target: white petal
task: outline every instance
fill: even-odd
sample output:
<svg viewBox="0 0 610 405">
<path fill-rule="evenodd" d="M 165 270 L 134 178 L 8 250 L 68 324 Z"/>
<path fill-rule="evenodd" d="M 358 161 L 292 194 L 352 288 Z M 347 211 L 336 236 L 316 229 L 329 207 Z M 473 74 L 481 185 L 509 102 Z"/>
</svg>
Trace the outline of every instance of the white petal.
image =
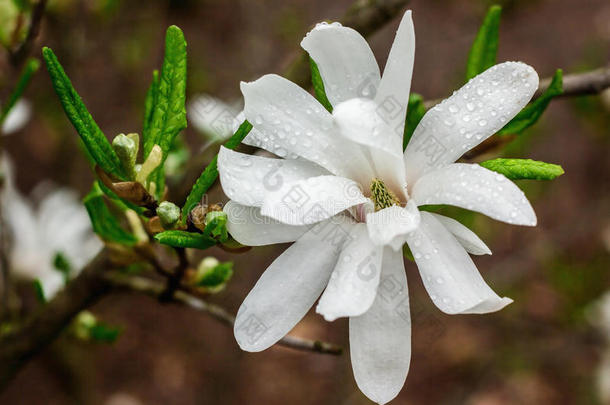
<svg viewBox="0 0 610 405">
<path fill-rule="evenodd" d="M 411 327 L 408 290 L 402 252 L 395 252 L 387 247 L 383 253 L 383 261 L 381 277 L 377 295 L 373 304 L 367 312 L 360 316 L 350 318 L 349 326 L 350 342 L 350 355 L 355 379 L 361 391 L 370 399 L 381 404 L 387 403 L 398 395 L 404 384 L 409 368 L 411 353 Z"/>
<path fill-rule="evenodd" d="M 357 224 L 352 229 L 349 240 L 343 249 L 326 288 L 315 310 L 329 322 L 341 317 L 361 315 L 369 309 L 375 298 L 381 270 L 382 256 L 383 249 L 372 244 L 368 236 L 365 224 Z"/>
<path fill-rule="evenodd" d="M 380 78 L 379 68 L 372 52 L 365 39 L 354 29 L 348 27 L 344 27 L 337 23 L 329 24 L 321 23 L 306 35 L 301 44 L 318 66 L 324 85 L 327 97 L 333 106 L 352 98 L 361 97 L 373 98 L 379 84 Z"/>
<path fill-rule="evenodd" d="M 32 109 L 31 105 L 28 101 L 24 99 L 20 99 L 13 107 L 6 118 L 2 124 L 1 131 L 2 135 L 7 135 L 13 133 L 22 129 L 26 125 L 30 118 L 32 113 Z"/>
<path fill-rule="evenodd" d="M 44 298 L 48 301 L 52 300 L 59 291 L 63 288 L 65 283 L 63 275 L 58 271 L 48 266 L 44 271 L 40 271 L 40 275 L 36 278 L 40 281 L 43 292 Z"/>
<path fill-rule="evenodd" d="M 261 209 L 261 214 L 275 219 L 285 224 L 298 225 L 312 224 L 328 218 L 353 206 L 370 201 L 362 193 L 358 184 L 351 180 L 335 176 L 319 176 L 290 183 L 285 183 L 278 189 L 267 193 Z"/>
<path fill-rule="evenodd" d="M 295 158 L 299 156 L 315 163 L 337 175 L 358 180 L 366 179 L 370 181 L 371 168 L 362 151 L 360 146 L 341 138 L 338 134 L 331 114 L 323 108 L 315 98 L 295 84 L 277 75 L 266 75 L 254 82 L 240 84 L 245 101 L 244 115 L 258 131 L 252 132 L 245 138 L 244 143 L 264 149 L 281 157 Z"/>
<path fill-rule="evenodd" d="M 243 350 L 257 352 L 268 348 L 288 333 L 307 312 L 325 287 L 339 255 L 343 241 L 348 236 L 350 223 L 339 224 L 327 221 L 313 228 L 290 247 L 269 266 L 241 305 L 235 321 L 234 332 L 237 342 Z M 338 243 L 330 242 L 329 237 Z"/>
<path fill-rule="evenodd" d="M 413 69 L 415 49 L 415 35 L 413 23 L 410 9 L 404 15 L 397 31 L 383 74 L 379 88 L 375 98 L 376 103 L 379 105 L 379 113 L 383 116 L 390 127 L 394 129 L 396 133 L 400 135 L 401 147 L 411 83 Z"/>
<path fill-rule="evenodd" d="M 221 147 L 218 157 L 218 169 L 223 190 L 228 197 L 244 205 L 253 206 L 261 206 L 267 192 L 278 190 L 283 184 L 329 173 L 326 170 L 308 161 L 298 160 L 275 159 L 240 153 L 227 148 Z"/>
<path fill-rule="evenodd" d="M 190 122 L 197 130 L 215 141 L 221 141 L 230 137 L 234 132 L 234 128 L 240 124 L 237 120 L 238 110 L 219 99 L 207 94 L 200 94 L 187 104 L 187 116 Z"/>
<path fill-rule="evenodd" d="M 348 100 L 336 106 L 332 113 L 339 131 L 342 136 L 356 143 L 367 146 L 367 151 L 376 176 L 383 179 L 389 187 L 402 193 L 402 197 L 406 199 L 406 176 L 402 148 L 403 128 L 396 130 L 388 125 L 386 117 L 380 114 L 380 108 L 374 101 L 363 98 L 357 98 Z"/>
<path fill-rule="evenodd" d="M 411 195 L 418 205 L 435 204 L 448 204 L 480 212 L 497 220 L 517 225 L 536 226 L 536 216 L 529 202 L 521 190 L 504 176 L 475 164 L 456 163 L 434 171 L 419 179 L 413 188 Z"/>
<path fill-rule="evenodd" d="M 228 216 L 227 228 L 232 237 L 240 243 L 249 246 L 260 246 L 280 243 L 293 242 L 302 236 L 311 226 L 300 226 L 286 225 L 268 217 L 262 215 L 259 208 L 241 205 L 233 201 L 229 201 L 224 207 L 223 210 Z"/>
<path fill-rule="evenodd" d="M 418 125 L 405 151 L 405 159 L 407 167 L 407 180 L 411 184 L 424 173 L 456 161 L 459 157 L 498 131 L 520 111 L 528 103 L 538 86 L 538 76 L 532 67 L 519 62 L 506 62 L 494 66 L 472 79 L 468 83 L 446 100 L 429 110 Z"/>
<path fill-rule="evenodd" d="M 443 226 L 433 215 L 427 212 L 421 212 L 421 223 L 417 230 L 408 235 L 407 242 L 413 254 L 425 287 L 432 300 L 439 309 L 447 314 L 485 313 L 498 311 L 513 301 L 508 298 L 500 298 L 484 281 L 469 255 L 454 237 Z"/>
<path fill-rule="evenodd" d="M 373 243 L 380 246 L 389 245 L 395 250 L 400 249 L 404 243 L 406 234 L 413 231 L 419 225 L 420 219 L 420 214 L 414 201 L 410 200 L 405 207 L 395 206 L 389 207 L 376 212 L 367 214 L 366 218 L 366 222 L 370 238 Z"/>
<path fill-rule="evenodd" d="M 459 222 L 451 218 L 441 215 L 432 213 L 433 216 L 449 231 L 464 248 L 468 252 L 475 255 L 491 255 L 492 253 L 485 243 L 471 230 Z"/>
</svg>

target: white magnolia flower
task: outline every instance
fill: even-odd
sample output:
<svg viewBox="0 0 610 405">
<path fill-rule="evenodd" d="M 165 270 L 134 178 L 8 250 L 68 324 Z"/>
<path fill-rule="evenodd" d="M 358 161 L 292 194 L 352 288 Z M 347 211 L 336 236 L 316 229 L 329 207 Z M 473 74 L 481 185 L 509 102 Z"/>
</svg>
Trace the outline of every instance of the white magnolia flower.
<svg viewBox="0 0 610 405">
<path fill-rule="evenodd" d="M 402 138 L 413 67 L 415 41 L 411 12 L 406 13 L 399 27 L 382 76 L 366 40 L 354 30 L 337 24 L 318 24 L 300 43 L 317 63 L 334 112 L 330 113 L 302 88 L 276 75 L 267 75 L 252 83 L 241 83 L 245 102 L 245 117 L 255 126 L 244 142 L 276 154 L 282 160 L 246 155 L 222 148 L 219 157 L 220 178 L 224 190 L 231 200 L 226 207 L 231 235 L 246 246 L 290 242 L 296 242 L 269 266 L 242 304 L 236 319 L 235 336 L 242 350 L 263 351 L 289 332 L 321 295 L 316 310 L 328 320 L 350 316 L 350 351 L 355 378 L 361 390 L 371 399 L 382 404 L 395 397 L 403 385 L 409 368 L 411 330 L 406 277 L 401 247 L 406 242 L 411 249 L 426 288 L 434 303 L 445 313 L 453 314 L 494 312 L 513 301 L 498 296 L 484 281 L 468 254 L 490 254 L 489 249 L 474 233 L 453 219 L 417 210 L 423 204 L 448 204 L 474 210 L 506 223 L 535 226 L 535 213 L 522 192 L 505 177 L 474 164 L 454 163 L 461 155 L 495 133 L 527 104 L 539 84 L 536 72 L 524 63 L 508 62 L 493 67 L 473 79 L 446 100 L 426 113 L 403 155 Z"/>
<path fill-rule="evenodd" d="M 1 129 L 1 135 L 8 135 L 18 131 L 22 129 L 26 125 L 29 120 L 31 116 L 32 110 L 30 102 L 24 99 L 20 99 L 12 108 L 2 124 Z"/>
<path fill-rule="evenodd" d="M 48 191 L 35 209 L 32 203 L 19 193 L 15 186 L 11 165 L 5 155 L 2 161 L 2 172 L 4 176 L 4 183 L 0 200 L 3 222 L 6 226 L 12 244 L 9 252 L 10 270 L 15 277 L 28 280 L 40 280 L 46 300 L 51 298 L 64 286 L 64 276 L 54 265 L 54 260 L 57 254 L 63 255 L 71 267 L 71 277 L 76 276 L 85 265 L 99 252 L 103 245 L 97 236 L 93 233 L 87 212 L 75 192 L 65 188 L 58 188 Z"/>
</svg>

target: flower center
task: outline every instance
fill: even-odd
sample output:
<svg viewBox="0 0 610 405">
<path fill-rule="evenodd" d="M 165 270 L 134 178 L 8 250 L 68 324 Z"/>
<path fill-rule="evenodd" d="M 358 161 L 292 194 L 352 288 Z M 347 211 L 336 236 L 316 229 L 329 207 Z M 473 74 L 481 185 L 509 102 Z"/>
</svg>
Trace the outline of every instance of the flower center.
<svg viewBox="0 0 610 405">
<path fill-rule="evenodd" d="M 401 203 L 397 196 L 389 189 L 383 181 L 375 177 L 371 182 L 370 191 L 371 189 L 371 198 L 374 203 L 375 207 L 375 211 L 377 211 L 390 207 L 394 205 L 400 205 Z"/>
</svg>

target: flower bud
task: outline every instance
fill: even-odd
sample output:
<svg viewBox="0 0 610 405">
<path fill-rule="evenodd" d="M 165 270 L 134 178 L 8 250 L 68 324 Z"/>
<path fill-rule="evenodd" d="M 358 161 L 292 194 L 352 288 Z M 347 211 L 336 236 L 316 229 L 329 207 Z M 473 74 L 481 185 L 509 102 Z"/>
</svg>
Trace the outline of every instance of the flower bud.
<svg viewBox="0 0 610 405">
<path fill-rule="evenodd" d="M 151 151 L 146 159 L 142 165 L 136 177 L 136 181 L 144 185 L 146 181 L 151 173 L 160 165 L 162 160 L 163 154 L 162 150 L 159 145 L 154 145 Z"/>
<path fill-rule="evenodd" d="M 123 169 L 129 180 L 133 180 L 136 176 L 135 165 L 138 150 L 138 146 L 132 138 L 123 134 L 119 134 L 112 140 L 112 146 L 120 161 Z"/>
<path fill-rule="evenodd" d="M 162 201 L 157 209 L 157 213 L 159 217 L 161 224 L 164 229 L 172 229 L 180 219 L 180 208 L 174 204 L 168 201 Z"/>
</svg>

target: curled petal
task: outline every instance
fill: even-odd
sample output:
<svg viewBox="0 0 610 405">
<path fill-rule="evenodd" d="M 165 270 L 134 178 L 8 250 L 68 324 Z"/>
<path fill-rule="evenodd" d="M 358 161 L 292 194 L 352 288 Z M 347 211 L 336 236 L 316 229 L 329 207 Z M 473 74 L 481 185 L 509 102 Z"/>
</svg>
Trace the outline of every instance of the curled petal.
<svg viewBox="0 0 610 405">
<path fill-rule="evenodd" d="M 449 231 L 464 248 L 468 252 L 475 255 L 491 255 L 492 253 L 485 243 L 473 232 L 459 222 L 451 218 L 441 215 L 432 213 L 433 216 Z"/>
<path fill-rule="evenodd" d="M 373 213 L 369 213 L 366 217 L 366 222 L 370 238 L 373 243 L 380 246 L 389 245 L 395 250 L 400 249 L 404 243 L 406 235 L 411 232 L 419 225 L 420 219 L 420 214 L 414 201 L 410 200 L 405 207 L 395 206 L 389 207 Z"/>
</svg>

